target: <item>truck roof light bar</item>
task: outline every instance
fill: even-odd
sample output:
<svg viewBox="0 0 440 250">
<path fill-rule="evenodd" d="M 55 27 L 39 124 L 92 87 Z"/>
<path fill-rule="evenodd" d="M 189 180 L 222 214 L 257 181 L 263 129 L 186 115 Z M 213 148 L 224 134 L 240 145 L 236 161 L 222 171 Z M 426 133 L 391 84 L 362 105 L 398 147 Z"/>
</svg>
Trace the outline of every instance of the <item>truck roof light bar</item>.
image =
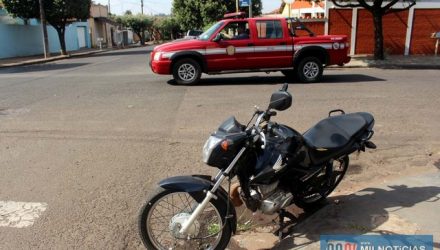
<svg viewBox="0 0 440 250">
<path fill-rule="evenodd" d="M 245 18 L 246 14 L 245 12 L 235 12 L 233 13 L 228 13 L 224 15 L 224 18 L 227 19 L 244 18 Z"/>
</svg>

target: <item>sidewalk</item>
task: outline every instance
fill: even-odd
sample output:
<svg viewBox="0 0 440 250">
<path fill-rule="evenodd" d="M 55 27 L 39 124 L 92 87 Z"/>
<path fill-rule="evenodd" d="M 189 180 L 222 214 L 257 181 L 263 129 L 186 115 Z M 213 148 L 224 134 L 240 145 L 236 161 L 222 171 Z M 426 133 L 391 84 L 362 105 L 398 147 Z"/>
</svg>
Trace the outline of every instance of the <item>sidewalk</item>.
<svg viewBox="0 0 440 250">
<path fill-rule="evenodd" d="M 83 49 L 76 51 L 68 52 L 68 55 L 60 55 L 60 53 L 52 53 L 50 57 L 48 58 L 44 58 L 44 55 L 39 55 L 24 57 L 18 57 L 12 58 L 0 59 L 0 68 L 19 66 L 43 63 L 59 60 L 69 58 L 83 56 L 90 55 L 107 51 L 112 49 L 101 49 L 103 50 L 95 49 Z"/>
<path fill-rule="evenodd" d="M 432 173 L 421 174 L 417 176 L 406 177 L 361 190 L 349 195 L 340 195 L 329 198 L 328 205 L 302 220 L 293 228 L 289 237 L 277 244 L 277 238 L 268 229 L 260 228 L 234 236 L 229 246 L 229 250 L 258 249 L 319 249 L 319 241 L 320 235 L 329 234 L 354 234 L 358 235 L 367 234 L 426 234 L 434 236 L 434 249 L 440 248 L 440 217 L 438 210 L 440 203 L 440 170 Z"/>
<path fill-rule="evenodd" d="M 44 63 L 59 60 L 71 58 L 76 57 L 86 56 L 109 51 L 127 49 L 137 47 L 140 45 L 131 45 L 123 48 L 105 48 L 101 50 L 92 48 L 82 49 L 81 50 L 68 52 L 68 55 L 60 55 L 60 53 L 52 53 L 50 57 L 45 59 L 43 55 L 39 55 L 24 57 L 18 57 L 12 58 L 0 59 L 0 68 L 4 68 L 11 67 L 28 65 L 35 64 Z"/>
<path fill-rule="evenodd" d="M 370 56 L 352 56 L 351 61 L 347 64 L 342 67 L 349 68 L 366 68 L 370 67 L 372 68 L 395 69 L 399 68 L 404 69 L 440 69 L 440 56 L 436 56 L 432 55 L 428 56 L 413 55 L 409 56 L 393 55 L 394 56 L 389 56 L 384 60 L 380 60 L 376 61 Z"/>
</svg>

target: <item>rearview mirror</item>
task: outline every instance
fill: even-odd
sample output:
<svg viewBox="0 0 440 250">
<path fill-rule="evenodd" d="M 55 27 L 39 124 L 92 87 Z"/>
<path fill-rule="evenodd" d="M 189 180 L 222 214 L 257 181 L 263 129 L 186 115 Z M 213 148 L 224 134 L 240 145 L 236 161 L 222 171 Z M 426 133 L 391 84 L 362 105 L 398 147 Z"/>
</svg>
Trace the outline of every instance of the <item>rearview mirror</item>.
<svg viewBox="0 0 440 250">
<path fill-rule="evenodd" d="M 283 91 L 284 87 L 283 85 L 283 89 L 275 92 L 272 94 L 268 108 L 269 109 L 274 109 L 280 111 L 286 110 L 287 109 L 291 106 L 292 102 L 292 97 L 290 93 L 284 90 Z"/>
<path fill-rule="evenodd" d="M 215 42 L 220 42 L 218 41 L 222 40 L 222 38 L 223 38 L 221 33 L 218 33 L 212 41 Z"/>
</svg>

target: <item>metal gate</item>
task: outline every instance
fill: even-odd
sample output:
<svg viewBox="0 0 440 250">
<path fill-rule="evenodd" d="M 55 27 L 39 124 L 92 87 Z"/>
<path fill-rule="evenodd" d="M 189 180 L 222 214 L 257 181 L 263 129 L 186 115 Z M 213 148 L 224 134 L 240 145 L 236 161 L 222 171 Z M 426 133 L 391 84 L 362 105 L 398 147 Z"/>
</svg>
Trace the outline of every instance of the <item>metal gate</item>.
<svg viewBox="0 0 440 250">
<path fill-rule="evenodd" d="M 77 32 L 78 42 L 79 48 L 83 48 L 86 47 L 86 28 L 84 27 L 77 27 Z"/>
</svg>

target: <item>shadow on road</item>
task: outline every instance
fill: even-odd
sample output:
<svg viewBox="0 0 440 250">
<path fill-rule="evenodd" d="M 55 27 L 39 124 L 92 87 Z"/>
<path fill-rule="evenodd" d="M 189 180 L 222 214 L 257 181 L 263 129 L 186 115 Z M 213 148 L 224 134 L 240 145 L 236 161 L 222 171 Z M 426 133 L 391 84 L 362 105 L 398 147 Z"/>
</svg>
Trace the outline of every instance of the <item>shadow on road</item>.
<svg viewBox="0 0 440 250">
<path fill-rule="evenodd" d="M 69 69 L 79 67 L 90 64 L 88 63 L 48 63 L 46 64 L 38 64 L 25 66 L 21 66 L 9 68 L 3 69 L 5 70 L 0 70 L 0 74 L 22 73 L 46 71 Z"/>
<path fill-rule="evenodd" d="M 201 86 L 224 85 L 255 85 L 266 84 L 270 85 L 283 83 L 286 82 L 294 84 L 305 84 L 287 78 L 283 76 L 253 76 L 249 77 L 230 77 L 208 78 L 203 78 L 194 86 Z M 366 82 L 384 82 L 387 80 L 367 75 L 359 74 L 341 74 L 339 75 L 324 75 L 322 81 L 316 84 L 331 83 L 343 83 Z M 169 80 L 167 83 L 171 85 L 177 85 L 174 80 Z"/>
<path fill-rule="evenodd" d="M 351 195 L 333 197 L 329 198 L 329 204 L 313 213 L 302 214 L 298 217 L 299 222 L 291 228 L 291 234 L 272 249 L 289 249 L 297 247 L 303 247 L 318 241 L 321 234 L 363 234 L 368 232 L 372 232 L 383 235 L 396 234 L 388 230 L 379 229 L 381 225 L 388 221 L 388 227 L 393 227 L 398 230 L 407 230 L 411 231 L 410 225 L 405 225 L 407 222 L 396 219 L 396 216 L 392 218 L 390 212 L 395 212 L 399 210 L 411 207 L 419 203 L 426 202 L 439 202 L 440 187 L 433 186 L 419 187 L 408 187 L 405 185 L 398 186 L 389 186 L 390 190 L 375 188 L 368 188 Z M 416 216 L 429 216 L 420 213 Z M 438 246 L 440 245 L 437 241 L 434 245 Z M 335 203 L 336 199 L 340 201 L 338 204 Z"/>
<path fill-rule="evenodd" d="M 325 83 L 341 83 L 360 82 L 383 82 L 387 80 L 368 75 L 358 74 L 339 74 L 337 75 L 324 75 L 323 78 L 322 82 Z"/>
</svg>

